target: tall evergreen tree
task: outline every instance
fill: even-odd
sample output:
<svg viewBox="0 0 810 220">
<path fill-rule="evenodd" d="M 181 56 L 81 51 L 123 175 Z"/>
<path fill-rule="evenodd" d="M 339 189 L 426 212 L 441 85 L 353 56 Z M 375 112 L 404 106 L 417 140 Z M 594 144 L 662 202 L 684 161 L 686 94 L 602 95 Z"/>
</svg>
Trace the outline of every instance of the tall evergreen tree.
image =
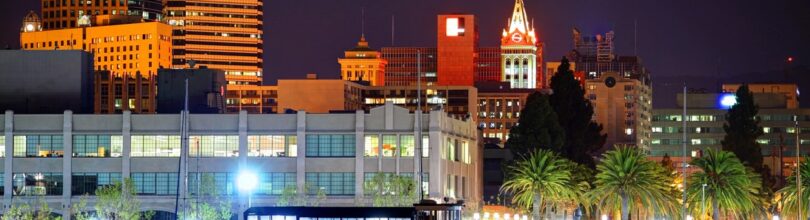
<svg viewBox="0 0 810 220">
<path fill-rule="evenodd" d="M 527 100 L 523 109 L 521 110 L 519 119 L 517 124 L 511 128 L 509 138 L 506 143 L 506 147 L 510 149 L 515 156 L 519 158 L 538 149 L 549 149 L 559 153 L 562 147 L 565 135 L 560 125 L 557 121 L 557 116 L 549 102 L 549 97 L 538 92 L 534 92 L 528 96 Z"/>
<path fill-rule="evenodd" d="M 559 124 L 563 127 L 565 135 L 565 140 L 562 148 L 561 155 L 575 162 L 594 168 L 595 164 L 591 155 L 600 150 L 605 141 L 606 136 L 601 134 L 602 126 L 592 121 L 593 111 L 593 107 L 589 101 L 584 97 L 584 90 L 579 82 L 574 76 L 567 58 L 563 57 L 556 73 L 551 79 L 550 85 L 553 93 L 550 97 L 550 103 L 557 115 Z"/>
<path fill-rule="evenodd" d="M 752 168 L 756 171 L 761 173 L 763 166 L 763 157 L 761 151 L 761 147 L 755 140 L 763 134 L 762 128 L 759 125 L 760 120 L 756 118 L 758 111 L 758 106 L 754 103 L 753 96 L 746 84 L 742 84 L 737 90 L 736 94 L 736 103 L 730 108 L 725 116 L 726 123 L 724 124 L 724 128 L 726 135 L 721 143 L 723 150 L 732 152 L 747 166 Z"/>
</svg>

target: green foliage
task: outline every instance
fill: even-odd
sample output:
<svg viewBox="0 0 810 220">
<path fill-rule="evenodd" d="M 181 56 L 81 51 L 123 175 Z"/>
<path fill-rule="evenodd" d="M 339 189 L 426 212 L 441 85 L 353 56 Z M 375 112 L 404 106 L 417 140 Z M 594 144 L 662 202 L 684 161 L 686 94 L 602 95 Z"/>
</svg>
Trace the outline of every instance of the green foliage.
<svg viewBox="0 0 810 220">
<path fill-rule="evenodd" d="M 563 57 L 557 71 L 551 79 L 550 86 L 553 92 L 550 96 L 550 104 L 553 108 L 557 116 L 557 121 L 564 131 L 564 141 L 562 148 L 561 155 L 577 163 L 586 165 L 593 168 L 595 163 L 590 155 L 598 152 L 604 144 L 606 136 L 601 134 L 602 126 L 592 121 L 593 111 L 593 107 L 589 101 L 584 97 L 585 92 L 578 80 L 574 78 L 573 72 L 567 59 Z M 521 119 L 525 116 L 522 114 Z"/>
<path fill-rule="evenodd" d="M 131 179 L 126 178 L 123 183 L 119 182 L 99 188 L 95 191 L 96 197 L 96 204 L 95 206 L 97 217 L 103 219 L 131 220 L 144 219 L 148 219 L 155 213 L 151 212 L 146 212 L 144 213 L 140 211 L 141 203 L 136 194 L 136 190 L 134 184 Z"/>
<path fill-rule="evenodd" d="M 723 216 L 733 216 L 737 219 L 761 218 L 768 211 L 764 209 L 766 202 L 759 196 L 761 184 L 759 175 L 744 166 L 742 162 L 731 152 L 708 149 L 702 157 L 693 159 L 691 164 L 702 170 L 691 175 L 688 180 L 687 195 L 687 201 L 690 207 L 694 207 L 690 211 L 698 216 L 705 216 L 709 213 L 700 213 L 701 209 L 705 212 L 712 210 L 713 219 L 719 219 Z M 702 185 L 706 184 L 704 205 L 702 208 Z"/>
<path fill-rule="evenodd" d="M 303 191 L 299 193 L 297 186 L 288 186 L 283 189 L 282 193 L 277 201 L 277 206 L 312 206 L 317 207 L 326 200 L 326 193 L 324 189 L 315 187 L 311 183 L 306 183 L 303 188 Z"/>
<path fill-rule="evenodd" d="M 752 168 L 761 174 L 763 161 L 760 145 L 755 140 L 764 133 L 759 125 L 760 120 L 756 118 L 758 111 L 758 106 L 754 104 L 753 95 L 749 90 L 747 85 L 743 84 L 737 89 L 736 96 L 736 104 L 730 108 L 725 116 L 726 122 L 723 127 L 727 134 L 721 142 L 723 150 L 732 152 L 747 166 Z"/>
<path fill-rule="evenodd" d="M 37 197 L 36 201 L 32 202 L 37 205 L 35 207 L 31 205 L 31 201 L 27 202 L 23 202 L 16 198 L 12 202 L 11 207 L 5 211 L 0 219 L 5 220 L 58 220 L 62 219 L 61 216 L 55 217 L 51 217 L 51 211 L 48 204 L 43 197 Z"/>
<path fill-rule="evenodd" d="M 778 194 L 780 199 L 778 202 L 782 205 L 781 213 L 784 219 L 805 219 L 806 215 L 810 212 L 810 207 L 807 206 L 810 204 L 810 163 L 808 163 L 808 158 L 803 158 L 803 161 L 800 165 L 798 170 L 794 170 L 787 179 L 787 185 L 776 193 Z M 796 175 L 800 173 L 801 175 L 801 199 L 798 198 L 797 182 Z M 802 204 L 800 208 L 804 216 L 798 218 L 799 203 Z"/>
<path fill-rule="evenodd" d="M 531 210 L 535 219 L 541 219 L 541 207 L 549 207 L 560 208 L 573 205 L 575 206 L 584 201 L 584 192 L 588 189 L 588 184 L 580 178 L 575 178 L 572 172 L 578 168 L 576 164 L 562 157 L 558 154 L 550 150 L 539 150 L 525 155 L 514 164 L 507 168 L 507 178 L 501 189 L 504 192 L 513 194 L 512 200 L 519 208 L 524 209 Z"/>
<path fill-rule="evenodd" d="M 679 213 L 680 206 L 671 175 L 667 170 L 659 164 L 647 159 L 646 155 L 639 149 L 626 146 L 620 146 L 616 149 L 605 153 L 604 158 L 597 166 L 597 171 L 594 189 L 589 192 L 589 196 L 599 209 L 604 213 L 614 213 L 621 209 L 622 219 L 628 218 L 628 213 L 632 210 L 637 212 L 652 213 L 675 216 Z"/>
<path fill-rule="evenodd" d="M 74 217 L 71 219 L 80 220 L 89 220 L 94 219 L 94 215 L 86 210 L 87 206 L 87 199 L 88 199 L 87 195 L 83 195 L 80 199 L 78 203 L 76 203 L 72 204 L 71 209 L 71 215 Z"/>
<path fill-rule="evenodd" d="M 505 145 L 517 158 L 525 154 L 531 153 L 539 149 L 550 149 L 556 152 L 563 152 L 562 148 L 565 135 L 563 129 L 557 121 L 557 115 L 550 105 L 549 97 L 538 92 L 529 95 L 516 125 L 511 128 L 509 138 Z"/>
<path fill-rule="evenodd" d="M 382 173 L 376 173 L 369 181 L 364 182 L 364 190 L 366 194 L 372 198 L 372 206 L 379 207 L 403 207 L 412 206 L 416 201 L 416 194 L 415 181 L 411 178 L 397 175 Z"/>
<path fill-rule="evenodd" d="M 210 174 L 204 174 L 200 176 L 200 190 L 197 196 L 190 196 L 189 205 L 187 212 L 180 212 L 178 215 L 180 219 L 200 219 L 223 220 L 228 220 L 233 216 L 231 199 L 220 195 L 223 192 L 218 192 L 215 182 L 214 176 Z"/>
</svg>

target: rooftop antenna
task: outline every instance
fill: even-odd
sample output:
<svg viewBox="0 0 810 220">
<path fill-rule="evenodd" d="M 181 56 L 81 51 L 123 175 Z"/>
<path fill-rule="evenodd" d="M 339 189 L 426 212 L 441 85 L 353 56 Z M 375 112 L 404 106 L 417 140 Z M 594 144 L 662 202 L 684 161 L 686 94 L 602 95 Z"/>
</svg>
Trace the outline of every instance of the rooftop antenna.
<svg viewBox="0 0 810 220">
<path fill-rule="evenodd" d="M 391 20 L 391 46 L 394 46 L 395 44 L 395 17 L 392 13 Z"/>
<path fill-rule="evenodd" d="M 638 56 L 637 51 L 637 30 L 638 24 L 637 19 L 634 19 L 634 55 L 637 56 Z"/>
<path fill-rule="evenodd" d="M 365 30 L 364 32 L 365 25 L 364 27 L 365 15 L 365 8 L 362 8 L 361 11 L 361 36 L 364 36 Z"/>
</svg>

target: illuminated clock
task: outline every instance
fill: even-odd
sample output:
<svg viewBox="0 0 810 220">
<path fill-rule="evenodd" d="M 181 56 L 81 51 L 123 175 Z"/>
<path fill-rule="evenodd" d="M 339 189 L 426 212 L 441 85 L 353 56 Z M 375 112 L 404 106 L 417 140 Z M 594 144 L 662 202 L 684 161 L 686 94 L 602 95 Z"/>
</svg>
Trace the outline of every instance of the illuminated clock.
<svg viewBox="0 0 810 220">
<path fill-rule="evenodd" d="M 523 38 L 521 34 L 517 33 L 515 33 L 511 36 L 511 40 L 514 42 L 521 42 Z"/>
<path fill-rule="evenodd" d="M 34 31 L 34 25 L 29 23 L 29 25 L 28 23 L 25 27 L 25 30 L 28 32 Z"/>
<path fill-rule="evenodd" d="M 607 77 L 605 80 L 605 85 L 609 88 L 611 88 L 615 86 L 616 84 L 616 79 L 613 77 Z"/>
</svg>

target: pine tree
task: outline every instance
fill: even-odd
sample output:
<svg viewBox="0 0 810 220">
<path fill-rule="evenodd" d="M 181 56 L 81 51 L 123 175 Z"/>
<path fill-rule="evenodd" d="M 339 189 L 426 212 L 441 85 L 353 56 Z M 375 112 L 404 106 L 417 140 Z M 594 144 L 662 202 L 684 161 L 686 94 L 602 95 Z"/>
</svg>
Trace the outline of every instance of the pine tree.
<svg viewBox="0 0 810 220">
<path fill-rule="evenodd" d="M 565 135 L 560 125 L 557 121 L 557 115 L 549 104 L 549 95 L 544 95 L 538 92 L 534 92 L 528 96 L 524 108 L 521 110 L 519 119 L 517 124 L 511 128 L 509 138 L 505 145 L 519 159 L 521 155 L 525 155 L 538 149 L 549 149 L 557 152 L 561 151 Z"/>
<path fill-rule="evenodd" d="M 557 115 L 559 124 L 563 127 L 565 135 L 565 140 L 562 149 L 561 154 L 565 157 L 575 162 L 594 168 L 595 164 L 591 155 L 600 150 L 605 141 L 606 136 L 601 134 L 602 126 L 592 121 L 593 111 L 593 107 L 589 101 L 584 98 L 584 90 L 579 81 L 575 79 L 567 58 L 563 57 L 555 75 L 551 79 L 550 85 L 553 92 L 550 98 L 550 103 Z"/>
<path fill-rule="evenodd" d="M 761 147 L 755 140 L 763 134 L 762 128 L 759 125 L 760 120 L 756 117 L 758 113 L 758 106 L 754 103 L 753 96 L 746 84 L 742 84 L 737 90 L 736 94 L 736 104 L 731 107 L 725 116 L 726 122 L 723 127 L 726 133 L 726 135 L 721 143 L 724 150 L 733 152 L 745 165 L 760 173 L 762 172 L 763 157 L 761 151 Z"/>
</svg>

